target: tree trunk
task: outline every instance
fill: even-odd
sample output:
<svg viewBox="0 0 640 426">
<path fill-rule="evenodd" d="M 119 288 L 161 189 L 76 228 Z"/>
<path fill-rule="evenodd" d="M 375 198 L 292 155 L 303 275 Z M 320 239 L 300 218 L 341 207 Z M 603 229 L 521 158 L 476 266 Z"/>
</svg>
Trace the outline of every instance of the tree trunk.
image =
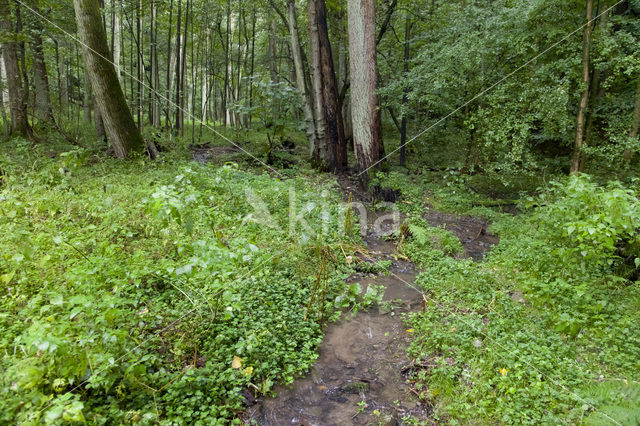
<svg viewBox="0 0 640 426">
<path fill-rule="evenodd" d="M 640 127 L 640 79 L 638 82 L 636 94 L 632 119 L 632 125 L 631 130 L 629 135 L 631 139 L 637 138 L 639 133 Z M 624 158 L 628 163 L 632 157 L 632 153 L 630 149 L 625 149 L 624 154 Z"/>
<path fill-rule="evenodd" d="M 334 67 L 331 46 L 329 40 L 326 16 L 327 12 L 326 7 L 325 0 L 309 0 L 315 3 L 315 14 L 320 51 L 320 59 L 322 82 L 322 94 L 324 107 L 325 129 L 325 137 L 327 149 L 327 164 L 330 171 L 337 173 L 344 171 L 347 166 L 347 159 L 346 144 L 340 103 L 336 77 Z"/>
<path fill-rule="evenodd" d="M 53 121 L 53 117 L 50 99 L 50 91 L 47 71 L 42 44 L 42 28 L 39 21 L 35 21 L 35 26 L 31 43 L 33 54 L 34 82 L 36 103 L 36 115 L 40 121 L 45 123 Z M 33 4 L 33 8 L 38 12 L 37 4 Z"/>
<path fill-rule="evenodd" d="M 407 121 L 405 108 L 408 100 L 408 88 L 406 82 L 409 69 L 410 49 L 410 42 L 409 42 L 412 24 L 411 24 L 408 11 L 405 17 L 405 33 L 404 46 L 403 69 L 403 75 L 405 82 L 403 89 L 402 102 L 401 100 L 402 109 L 401 113 L 402 115 L 400 129 L 400 166 L 406 166 L 406 151 L 407 129 Z"/>
<path fill-rule="evenodd" d="M 172 60 L 171 58 L 172 54 L 171 44 L 172 40 L 172 31 L 173 9 L 173 0 L 170 0 L 169 17 L 169 22 L 167 44 L 167 55 L 166 78 L 166 98 L 165 121 L 165 126 L 169 128 L 171 109 L 171 80 L 172 72 L 171 68 Z"/>
<path fill-rule="evenodd" d="M 179 132 L 181 128 L 180 117 L 181 113 L 180 109 L 181 77 L 181 19 L 182 7 L 181 0 L 178 0 L 177 11 L 177 19 L 176 42 L 176 54 L 175 77 L 175 83 L 176 87 L 175 98 L 176 111 L 175 122 L 175 131 Z"/>
<path fill-rule="evenodd" d="M 309 149 L 310 155 L 313 155 L 315 148 L 315 130 L 311 97 L 305 85 L 304 71 L 298 29 L 297 15 L 295 5 L 295 0 L 287 0 L 288 18 L 291 48 L 294 62 L 296 81 L 296 85 L 302 97 L 302 104 L 305 122 L 306 134 L 309 145 Z"/>
<path fill-rule="evenodd" d="M 10 133 L 10 125 L 9 119 L 6 113 L 5 106 L 6 100 L 8 97 L 8 92 L 6 92 L 6 74 L 4 64 L 0 57 L 0 112 L 2 117 L 3 123 L 3 136 L 5 139 L 9 137 Z"/>
<path fill-rule="evenodd" d="M 83 105 L 84 119 L 87 124 L 91 124 L 91 118 L 92 116 L 91 111 L 93 108 L 92 95 L 91 84 L 89 76 L 87 71 L 85 69 L 84 78 L 84 88 Z"/>
<path fill-rule="evenodd" d="M 358 169 L 361 172 L 369 169 L 379 161 L 381 137 L 381 116 L 378 106 L 377 85 L 378 77 L 376 51 L 375 16 L 375 0 L 348 0 L 349 50 L 350 54 L 351 96 L 351 105 L 354 145 Z M 368 173 L 363 173 L 360 178 L 366 183 L 368 179 Z"/>
<path fill-rule="evenodd" d="M 28 138 L 33 136 L 32 130 L 27 118 L 27 106 L 24 97 L 24 90 L 21 78 L 21 73 L 18 60 L 16 35 L 12 26 L 12 20 L 8 0 L 0 0 L 0 35 L 2 38 L 2 50 L 9 94 L 10 112 L 11 121 L 10 134 L 19 135 Z"/>
<path fill-rule="evenodd" d="M 326 161 L 327 151 L 325 132 L 326 125 L 324 115 L 324 103 L 322 95 L 323 89 L 321 70 L 321 64 L 320 45 L 318 32 L 319 32 L 316 16 L 316 10 L 314 0 L 308 0 L 308 7 L 309 37 L 312 75 L 313 101 L 314 109 L 315 134 L 314 151 L 311 157 L 317 161 Z"/>
<path fill-rule="evenodd" d="M 116 72 L 110 59 L 110 53 L 102 20 L 98 0 L 74 0 L 74 6 L 79 37 L 83 45 L 83 53 L 85 65 L 91 82 L 96 103 L 100 111 L 107 135 L 116 156 L 123 159 L 132 151 L 142 152 L 144 148 L 143 140 L 134 122 L 118 80 Z"/>
<path fill-rule="evenodd" d="M 590 69 L 590 57 L 591 35 L 592 28 L 591 24 L 593 9 L 593 0 L 586 0 L 586 14 L 587 22 L 584 29 L 583 42 L 582 65 L 583 70 L 582 77 L 583 91 L 576 120 L 576 134 L 570 172 L 575 173 L 581 171 L 580 165 L 581 151 L 583 147 L 585 124 L 585 115 L 588 103 L 590 89 L 589 85 Z"/>
<path fill-rule="evenodd" d="M 275 19 L 270 18 L 269 23 L 268 52 L 270 76 L 270 81 L 273 89 L 276 89 L 273 86 L 279 82 L 277 64 L 277 27 Z M 277 102 L 273 102 L 273 117 L 274 125 L 279 115 L 279 106 Z"/>
</svg>

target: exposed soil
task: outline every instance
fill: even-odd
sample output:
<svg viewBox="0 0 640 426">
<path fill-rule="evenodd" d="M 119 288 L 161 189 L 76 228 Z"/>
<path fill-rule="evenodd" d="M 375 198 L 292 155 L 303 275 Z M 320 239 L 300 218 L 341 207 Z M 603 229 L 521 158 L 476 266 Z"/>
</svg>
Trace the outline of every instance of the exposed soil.
<svg viewBox="0 0 640 426">
<path fill-rule="evenodd" d="M 235 154 L 240 151 L 237 147 L 233 146 L 213 146 L 207 143 L 196 147 L 192 147 L 191 150 L 194 161 L 201 163 L 206 163 L 211 161 L 223 155 Z"/>
<path fill-rule="evenodd" d="M 475 261 L 481 261 L 484 255 L 491 247 L 499 242 L 499 238 L 487 232 L 487 228 L 490 223 L 480 218 L 469 216 L 463 216 L 431 210 L 430 210 L 423 216 L 431 226 L 438 227 L 443 227 L 456 235 L 462 244 L 467 256 L 471 258 Z"/>
</svg>

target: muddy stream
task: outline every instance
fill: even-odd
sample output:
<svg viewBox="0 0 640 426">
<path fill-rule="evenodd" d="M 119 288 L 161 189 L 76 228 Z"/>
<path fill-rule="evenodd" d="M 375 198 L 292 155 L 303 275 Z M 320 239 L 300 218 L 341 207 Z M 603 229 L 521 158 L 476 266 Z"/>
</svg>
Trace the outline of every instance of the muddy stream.
<svg viewBox="0 0 640 426">
<path fill-rule="evenodd" d="M 306 377 L 295 380 L 291 386 L 275 386 L 275 397 L 261 397 L 248 407 L 245 416 L 248 423 L 263 425 L 342 425 L 347 424 L 402 425 L 407 416 L 428 423 L 433 423 L 431 405 L 420 401 L 407 383 L 408 377 L 405 373 L 411 364 L 405 353 L 411 337 L 404 320 L 407 313 L 422 310 L 423 297 L 414 283 L 419 271 L 411 262 L 397 257 L 395 243 L 382 238 L 385 231 L 391 232 L 392 224 L 386 224 L 380 233 L 374 232 L 372 224 L 377 215 L 370 213 L 365 242 L 371 257 L 368 261 L 392 260 L 388 275 L 356 274 L 348 279 L 347 283 L 360 282 L 364 290 L 368 284 L 385 285 L 384 300 L 390 302 L 391 309 L 375 307 L 352 316 L 346 313 L 338 322 L 327 325 L 323 342 L 318 349 L 319 357 Z M 487 224 L 478 218 L 457 216 L 433 211 L 424 216 L 433 226 L 444 226 L 458 236 L 466 250 L 466 256 L 478 261 L 497 239 L 486 232 Z"/>
</svg>

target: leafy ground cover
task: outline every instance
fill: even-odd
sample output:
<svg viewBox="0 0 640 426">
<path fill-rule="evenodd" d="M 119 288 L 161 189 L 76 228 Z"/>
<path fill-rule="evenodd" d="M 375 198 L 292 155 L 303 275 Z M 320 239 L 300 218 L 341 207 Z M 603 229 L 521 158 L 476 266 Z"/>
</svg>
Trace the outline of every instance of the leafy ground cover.
<svg viewBox="0 0 640 426">
<path fill-rule="evenodd" d="M 544 424 L 574 423 L 599 424 L 637 424 L 640 419 L 640 335 L 638 312 L 640 308 L 640 289 L 638 285 L 640 204 L 637 185 L 633 182 L 626 186 L 616 183 L 601 186 L 585 176 L 566 178 L 551 185 L 534 197 L 523 198 L 519 203 L 520 215 L 502 214 L 482 206 L 482 198 L 459 184 L 425 186 L 420 176 L 412 178 L 393 174 L 385 181 L 403 189 L 409 202 L 402 207 L 411 213 L 401 248 L 423 271 L 416 280 L 427 296 L 428 303 L 423 312 L 414 314 L 408 321 L 415 337 L 409 351 L 414 363 L 412 370 L 413 385 L 425 401 L 434 405 L 436 419 L 454 424 L 469 423 Z M 481 263 L 456 259 L 461 245 L 448 230 L 430 227 L 422 218 L 425 203 L 465 214 L 474 213 L 494 220 L 491 230 L 500 236 L 500 242 Z"/>
<path fill-rule="evenodd" d="M 356 236 L 339 234 L 339 198 L 331 178 L 299 169 L 296 178 L 281 178 L 240 168 L 237 164 L 200 165 L 175 154 L 163 155 L 163 162 L 150 162 L 142 158 L 128 162 L 99 157 L 89 150 L 75 149 L 52 153 L 15 139 L 0 157 L 0 251 L 2 372 L 0 379 L 0 422 L 57 423 L 64 421 L 168 423 L 226 422 L 235 417 L 246 393 L 266 393 L 275 382 L 289 382 L 313 362 L 321 335 L 321 323 L 336 312 L 334 300 L 343 292 L 343 280 L 349 270 L 344 258 Z M 289 233 L 289 204 L 291 188 L 309 226 Z M 273 220 L 266 225 L 255 220 L 259 212 L 247 201 L 260 199 Z M 316 286 L 319 269 L 326 271 L 322 289 Z M 329 233 L 321 233 L 322 218 L 327 213 Z"/>
</svg>

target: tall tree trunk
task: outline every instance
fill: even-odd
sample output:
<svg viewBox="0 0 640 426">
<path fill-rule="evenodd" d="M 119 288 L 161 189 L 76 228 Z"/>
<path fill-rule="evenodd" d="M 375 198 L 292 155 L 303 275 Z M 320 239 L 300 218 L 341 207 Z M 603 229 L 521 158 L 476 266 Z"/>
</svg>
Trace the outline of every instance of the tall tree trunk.
<svg viewBox="0 0 640 426">
<path fill-rule="evenodd" d="M 177 133 L 180 129 L 180 113 L 181 115 L 180 106 L 181 78 L 181 19 L 182 9 L 181 0 L 178 0 L 177 13 L 176 47 L 175 83 L 176 87 L 175 98 L 176 111 L 175 122 L 175 130 Z"/>
<path fill-rule="evenodd" d="M 187 44 L 191 9 L 192 5 L 191 1 L 187 0 L 186 5 L 183 46 L 182 50 L 181 65 L 180 63 L 181 71 L 181 78 L 178 83 L 180 87 L 180 92 L 178 114 L 179 120 L 179 127 L 181 136 L 184 136 L 184 120 L 185 98 L 186 69 Z"/>
<path fill-rule="evenodd" d="M 278 74 L 277 61 L 277 27 L 275 19 L 271 18 L 269 20 L 268 54 L 269 62 L 270 77 L 270 81 L 272 86 L 279 82 Z M 277 118 L 278 120 L 279 110 L 277 102 L 273 102 L 273 117 L 274 125 Z"/>
<path fill-rule="evenodd" d="M 170 0 L 169 17 L 169 24 L 167 44 L 167 48 L 168 50 L 167 55 L 166 78 L 166 103 L 167 101 L 165 112 L 165 126 L 169 128 L 171 109 L 171 80 L 172 72 L 171 68 L 172 60 L 172 51 L 171 47 L 172 41 L 172 31 L 173 9 L 173 0 Z"/>
<path fill-rule="evenodd" d="M 79 37 L 83 45 L 83 53 L 85 65 L 90 78 L 96 103 L 100 111 L 109 140 L 116 156 L 123 159 L 132 151 L 142 152 L 144 148 L 143 140 L 134 122 L 129 110 L 116 73 L 110 58 L 110 53 L 102 21 L 98 0 L 74 0 L 74 7 Z"/>
<path fill-rule="evenodd" d="M 0 112 L 2 117 L 3 123 L 3 137 L 8 138 L 10 134 L 10 127 L 11 125 L 5 109 L 5 104 L 8 97 L 8 93 L 6 90 L 6 74 L 5 70 L 4 61 L 0 59 Z"/>
<path fill-rule="evenodd" d="M 313 91 L 312 96 L 314 108 L 315 136 L 314 151 L 311 157 L 317 161 L 326 161 L 327 155 L 327 150 L 325 134 L 326 125 L 324 115 L 323 88 L 321 70 L 321 60 L 319 36 L 319 30 L 316 17 L 316 9 L 314 0 L 308 0 L 308 7 L 309 37 L 312 77 L 312 85 Z"/>
<path fill-rule="evenodd" d="M 404 46 L 403 69 L 403 76 L 405 80 L 404 84 L 401 104 L 402 108 L 401 114 L 402 114 L 400 129 L 400 166 L 406 166 L 406 151 L 407 129 L 407 121 L 405 108 L 408 100 L 408 88 L 406 81 L 409 69 L 410 49 L 410 36 L 412 24 L 411 25 L 409 12 L 406 12 L 405 19 L 405 33 Z"/>
<path fill-rule="evenodd" d="M 226 27 L 225 31 L 226 37 L 224 42 L 225 60 L 224 64 L 225 70 L 224 81 L 224 85 L 222 89 L 221 106 L 221 111 L 223 123 L 223 127 L 227 127 L 228 115 L 227 107 L 229 88 L 229 71 L 231 59 L 230 44 L 230 35 L 232 22 L 231 17 L 231 0 L 228 0 L 226 14 Z"/>
<path fill-rule="evenodd" d="M 42 34 L 43 30 L 39 21 L 36 20 L 31 43 L 33 54 L 34 82 L 36 105 L 36 115 L 41 122 L 48 122 L 53 121 L 53 117 L 50 99 L 50 94 L 49 83 L 43 48 Z M 32 6 L 38 13 L 38 7 L 36 2 Z"/>
<path fill-rule="evenodd" d="M 380 153 L 379 148 L 382 136 L 381 131 L 381 117 L 378 105 L 377 86 L 378 76 L 376 52 L 375 13 L 375 0 L 348 0 L 348 13 L 351 89 L 351 105 L 353 132 L 355 153 L 359 172 L 365 171 L 378 162 Z M 361 179 L 366 183 L 368 174 L 361 174 Z"/>
<path fill-rule="evenodd" d="M 640 80 L 639 78 L 636 93 L 634 107 L 632 118 L 632 123 L 631 130 L 628 136 L 633 139 L 638 137 L 639 132 L 640 128 Z M 632 157 L 632 153 L 630 149 L 625 149 L 624 154 L 623 152 L 624 158 L 628 163 Z"/>
<path fill-rule="evenodd" d="M 315 3 L 315 14 L 320 51 L 320 59 L 322 82 L 322 92 L 324 108 L 325 127 L 325 135 L 327 150 L 327 164 L 330 171 L 337 173 L 344 171 L 347 166 L 347 159 L 346 144 L 340 103 L 336 77 L 334 67 L 331 47 L 328 35 L 327 21 L 326 17 L 327 13 L 325 0 L 309 0 Z"/>
<path fill-rule="evenodd" d="M 590 69 L 590 57 L 591 35 L 592 28 L 591 23 L 593 11 L 593 0 L 586 0 L 586 14 L 587 22 L 584 29 L 583 42 L 582 65 L 583 70 L 582 77 L 583 91 L 576 120 L 576 134 L 570 172 L 575 173 L 581 171 L 580 166 L 581 151 L 583 147 L 585 124 L 585 115 L 588 103 L 590 89 L 589 85 Z"/>
<path fill-rule="evenodd" d="M 304 68 L 298 30 L 298 26 L 295 0 L 287 0 L 288 18 L 291 48 L 294 62 L 296 81 L 296 85 L 302 97 L 302 102 L 307 139 L 309 144 L 309 149 L 310 155 L 313 155 L 315 148 L 315 130 L 313 113 L 311 97 L 305 85 Z"/>
<path fill-rule="evenodd" d="M 251 48 L 251 53 L 249 77 L 249 106 L 248 123 L 248 127 L 251 128 L 252 120 L 253 96 L 253 81 L 255 53 L 255 40 L 256 36 L 255 32 L 256 24 L 256 13 L 255 6 L 252 10 L 252 25 Z"/>
<path fill-rule="evenodd" d="M 18 44 L 16 41 L 16 34 L 12 25 L 11 13 L 8 0 L 0 0 L 0 35 L 2 38 L 2 50 L 9 94 L 11 124 L 10 133 L 29 138 L 33 136 L 32 130 L 27 118 L 27 105 L 25 101 L 25 88 L 23 87 L 17 52 L 18 48 Z"/>
</svg>

